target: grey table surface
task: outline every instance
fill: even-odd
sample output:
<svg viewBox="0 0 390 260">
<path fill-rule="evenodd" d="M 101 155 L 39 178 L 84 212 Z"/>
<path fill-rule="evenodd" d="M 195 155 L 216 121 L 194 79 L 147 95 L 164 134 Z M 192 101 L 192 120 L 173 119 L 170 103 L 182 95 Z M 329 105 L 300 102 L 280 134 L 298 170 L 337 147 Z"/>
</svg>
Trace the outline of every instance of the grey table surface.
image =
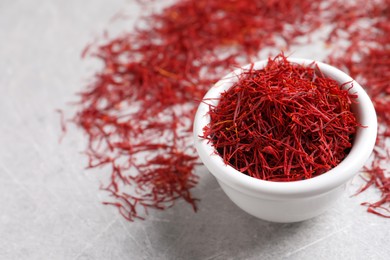
<svg viewBox="0 0 390 260">
<path fill-rule="evenodd" d="M 131 25 L 144 10 L 131 1 L 119 0 L 115 1 L 97 0 L 77 1 L 44 0 L 38 1 L 0 0 L 0 221 L 0 259 L 390 259 L 390 221 L 367 213 L 358 203 L 378 197 L 378 192 L 372 189 L 358 197 L 349 197 L 361 184 L 358 178 L 351 182 L 344 195 L 334 207 L 321 216 L 304 222 L 291 224 L 275 224 L 256 219 L 237 208 L 224 194 L 213 177 L 203 167 L 199 168 L 200 182 L 194 192 L 201 200 L 198 213 L 194 213 L 186 203 L 180 202 L 171 210 L 152 212 L 146 221 L 126 222 L 113 208 L 101 205 L 105 194 L 98 189 L 105 169 L 89 171 L 84 170 L 86 159 L 81 153 L 85 145 L 85 139 L 80 131 L 72 127 L 62 143 L 58 142 L 61 131 L 56 108 L 62 108 L 70 115 L 73 108 L 66 103 L 75 100 L 75 92 L 81 90 L 96 68 L 96 63 L 80 60 L 80 51 L 108 26 L 119 32 Z M 317 50 L 317 45 L 306 47 L 296 47 L 294 55 L 306 58 L 318 58 L 325 53 Z M 131 15 L 127 21 L 112 22 L 111 18 L 122 9 Z"/>
</svg>

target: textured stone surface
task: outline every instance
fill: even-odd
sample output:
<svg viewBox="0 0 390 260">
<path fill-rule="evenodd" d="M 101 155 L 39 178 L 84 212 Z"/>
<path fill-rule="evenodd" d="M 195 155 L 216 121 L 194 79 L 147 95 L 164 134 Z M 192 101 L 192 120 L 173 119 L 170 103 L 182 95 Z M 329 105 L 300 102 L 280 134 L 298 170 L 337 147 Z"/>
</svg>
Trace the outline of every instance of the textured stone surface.
<svg viewBox="0 0 390 260">
<path fill-rule="evenodd" d="M 115 210 L 100 203 L 106 194 L 98 190 L 102 170 L 84 171 L 85 159 L 80 153 L 85 144 L 82 134 L 72 127 L 61 145 L 57 142 L 60 134 L 59 116 L 54 109 L 65 107 L 66 113 L 71 114 L 72 108 L 64 104 L 75 99 L 74 93 L 80 90 L 97 65 L 92 62 L 80 60 L 80 51 L 107 27 L 113 28 L 118 32 L 131 25 L 131 19 L 125 22 L 110 22 L 111 17 L 124 8 L 135 20 L 140 9 L 133 2 L 124 0 L 112 1 L 97 0 L 79 1 L 75 0 L 63 1 L 57 0 L 25 1 L 0 1 L 0 224 L 0 259 L 314 259 L 390 259 L 390 221 L 366 213 L 360 202 L 377 195 L 374 190 L 355 198 L 348 198 L 359 185 L 359 179 L 355 181 L 335 207 L 320 217 L 301 223 L 291 224 L 277 224 L 265 222 L 251 217 L 233 205 L 223 193 L 214 178 L 210 176 L 204 168 L 200 168 L 201 182 L 194 192 L 201 200 L 199 212 L 194 214 L 189 206 L 180 201 L 173 209 L 163 212 L 152 212 L 148 220 L 129 223 L 123 220 Z M 305 48 L 297 48 L 294 55 L 306 58 L 320 58 L 325 54 L 317 44 Z"/>
</svg>

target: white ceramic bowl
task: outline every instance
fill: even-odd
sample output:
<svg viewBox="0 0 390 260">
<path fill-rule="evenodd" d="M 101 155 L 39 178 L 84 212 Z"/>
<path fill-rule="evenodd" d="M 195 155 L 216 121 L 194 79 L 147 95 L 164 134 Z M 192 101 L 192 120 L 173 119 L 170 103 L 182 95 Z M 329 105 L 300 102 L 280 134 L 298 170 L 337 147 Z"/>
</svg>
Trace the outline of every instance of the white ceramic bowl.
<svg viewBox="0 0 390 260">
<path fill-rule="evenodd" d="M 306 180 L 290 182 L 274 182 L 257 179 L 241 173 L 232 167 L 224 163 L 222 159 L 215 151 L 211 143 L 204 139 L 199 137 L 203 135 L 203 129 L 211 120 L 208 114 L 209 108 L 207 104 L 201 103 L 196 114 L 194 124 L 194 131 L 195 145 L 201 159 L 210 172 L 214 175 L 224 192 L 235 204 L 248 213 L 261 219 L 276 222 L 298 222 L 314 217 L 322 213 L 338 199 L 345 189 L 346 184 L 363 166 L 371 154 L 375 143 L 377 131 L 377 120 L 375 110 L 369 97 L 360 85 L 345 73 L 329 65 L 319 62 L 315 62 L 324 74 L 340 83 L 353 81 L 351 92 L 358 92 L 358 104 L 352 105 L 352 110 L 361 124 L 368 127 L 358 129 L 350 152 L 347 156 L 338 166 L 319 176 Z M 219 98 L 220 93 L 230 88 L 237 79 L 237 75 L 241 73 L 243 69 L 248 69 L 250 64 L 240 69 L 236 70 L 226 76 L 212 87 L 204 97 L 211 104 L 210 98 Z M 306 65 L 312 64 L 312 60 L 289 58 L 290 62 Z M 263 69 L 268 60 L 264 60 L 254 63 L 254 69 Z M 219 101 L 213 101 L 214 106 Z"/>
</svg>

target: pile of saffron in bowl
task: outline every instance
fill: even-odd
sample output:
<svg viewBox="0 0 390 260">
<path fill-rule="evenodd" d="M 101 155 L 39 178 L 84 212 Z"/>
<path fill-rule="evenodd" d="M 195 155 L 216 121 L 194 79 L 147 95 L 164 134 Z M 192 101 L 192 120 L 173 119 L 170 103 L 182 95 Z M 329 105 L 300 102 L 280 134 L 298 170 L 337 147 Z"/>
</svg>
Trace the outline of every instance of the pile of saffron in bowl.
<svg viewBox="0 0 390 260">
<path fill-rule="evenodd" d="M 243 173 L 255 178 L 271 181 L 295 181 L 309 179 L 325 173 L 340 163 L 347 155 L 352 145 L 353 137 L 359 125 L 355 116 L 351 109 L 351 104 L 356 101 L 357 95 L 348 91 L 352 86 L 351 82 L 340 84 L 336 81 L 323 75 L 315 64 L 301 65 L 290 62 L 284 55 L 281 54 L 270 60 L 263 69 L 257 70 L 251 68 L 238 75 L 238 80 L 226 91 L 222 92 L 217 105 L 210 105 L 210 122 L 204 129 L 204 137 L 209 140 L 226 163 Z"/>
</svg>

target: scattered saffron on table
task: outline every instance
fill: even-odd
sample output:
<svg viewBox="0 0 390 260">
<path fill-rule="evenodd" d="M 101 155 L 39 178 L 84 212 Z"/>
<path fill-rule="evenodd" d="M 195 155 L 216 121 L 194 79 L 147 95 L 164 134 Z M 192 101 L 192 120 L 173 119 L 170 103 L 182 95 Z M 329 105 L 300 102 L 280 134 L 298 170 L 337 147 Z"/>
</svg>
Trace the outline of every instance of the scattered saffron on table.
<svg viewBox="0 0 390 260">
<path fill-rule="evenodd" d="M 302 43 L 302 37 L 321 28 L 323 24 L 335 25 L 329 36 L 328 43 L 330 47 L 347 34 L 350 45 L 345 51 L 339 45 L 341 56 L 333 55 L 332 60 L 337 66 L 346 68 L 352 77 L 365 79 L 364 85 L 373 99 L 383 129 L 390 126 L 389 109 L 389 59 L 389 0 L 371 1 L 368 6 L 366 1 L 359 0 L 354 4 L 347 4 L 340 0 L 320 1 L 297 0 L 261 1 L 237 0 L 184 0 L 175 3 L 160 13 L 147 16 L 143 19 L 144 27 L 100 43 L 96 42 L 88 46 L 83 53 L 83 57 L 94 57 L 102 62 L 103 68 L 97 72 L 93 80 L 81 94 L 78 111 L 73 121 L 83 129 L 88 139 L 88 146 L 85 152 L 89 160 L 88 168 L 102 167 L 111 168 L 111 179 L 102 186 L 111 195 L 112 200 L 105 203 L 116 207 L 126 219 L 144 218 L 148 209 L 164 209 L 173 206 L 177 199 L 183 199 L 196 210 L 196 201 L 190 190 L 197 185 L 198 178 L 195 173 L 195 167 L 199 163 L 192 142 L 192 120 L 198 103 L 210 86 L 229 71 L 238 66 L 258 59 L 258 51 L 287 49 L 293 44 Z M 385 166 L 379 167 L 368 166 L 369 177 L 376 179 L 390 180 Z M 378 149 L 385 150 L 384 141 L 389 135 L 388 130 L 383 130 L 378 139 Z M 358 26 L 360 19 L 374 18 L 372 24 L 363 30 Z M 384 200 L 380 201 L 382 207 L 389 204 L 389 190 L 382 189 Z M 272 147 L 264 147 L 264 152 L 271 157 L 278 152 Z M 374 161 L 389 162 L 389 155 L 384 159 L 376 153 Z M 355 62 L 356 54 L 365 62 Z M 369 209 L 375 209 L 377 204 L 373 203 Z"/>
<path fill-rule="evenodd" d="M 89 143 L 86 152 L 89 159 L 89 168 L 110 166 L 112 171 L 109 183 L 101 188 L 109 192 L 113 200 L 104 203 L 117 207 L 122 215 L 130 221 L 136 218 L 143 218 L 149 208 L 164 209 L 172 206 L 177 199 L 185 199 L 196 211 L 196 200 L 189 191 L 196 185 L 198 178 L 193 170 L 199 162 L 193 146 L 192 135 L 192 120 L 198 104 L 209 87 L 228 71 L 237 66 L 242 61 L 246 63 L 257 54 L 261 48 L 278 45 L 276 40 L 283 39 L 282 48 L 294 39 L 316 29 L 320 23 L 309 22 L 303 17 L 308 10 L 312 11 L 309 17 L 316 17 L 315 12 L 321 7 L 314 1 L 285 1 L 281 4 L 274 2 L 259 2 L 254 5 L 248 1 L 221 1 L 192 0 L 179 2 L 165 9 L 159 14 L 154 14 L 144 19 L 147 28 L 137 30 L 132 33 L 122 35 L 99 45 L 89 45 L 82 54 L 83 57 L 90 55 L 97 58 L 103 62 L 103 69 L 95 75 L 94 81 L 81 94 L 80 108 L 74 119 L 75 123 L 83 128 L 87 135 Z M 285 24 L 295 25 L 287 28 Z"/>
<path fill-rule="evenodd" d="M 210 105 L 210 122 L 204 129 L 204 134 L 203 138 L 208 139 L 221 156 L 226 164 L 231 165 L 237 170 L 254 178 L 271 181 L 293 181 L 309 179 L 322 174 L 336 166 L 343 160 L 350 150 L 352 139 L 359 125 L 355 116 L 351 111 L 351 105 L 355 100 L 357 95 L 349 93 L 348 88 L 352 87 L 350 82 L 346 82 L 343 86 L 334 80 L 324 76 L 315 64 L 300 65 L 288 61 L 285 55 L 281 54 L 273 59 L 269 59 L 264 69 L 256 70 L 251 68 L 238 75 L 238 80 L 231 88 L 221 94 L 217 105 Z"/>
<path fill-rule="evenodd" d="M 330 41 L 336 42 L 341 39 L 351 43 L 330 57 L 330 61 L 340 67 L 345 69 L 352 77 L 358 80 L 365 89 L 373 102 L 377 114 L 379 126 L 377 140 L 372 160 L 367 164 L 361 176 L 366 181 L 366 185 L 361 189 L 359 193 L 374 185 L 381 194 L 379 200 L 375 202 L 365 202 L 361 204 L 367 207 L 367 211 L 384 217 L 390 218 L 390 150 L 389 146 L 390 128 L 390 20 L 390 0 L 370 1 L 357 0 L 351 2 L 347 5 L 337 1 L 333 1 L 335 10 L 339 10 L 334 15 L 335 29 L 331 32 Z"/>
</svg>

